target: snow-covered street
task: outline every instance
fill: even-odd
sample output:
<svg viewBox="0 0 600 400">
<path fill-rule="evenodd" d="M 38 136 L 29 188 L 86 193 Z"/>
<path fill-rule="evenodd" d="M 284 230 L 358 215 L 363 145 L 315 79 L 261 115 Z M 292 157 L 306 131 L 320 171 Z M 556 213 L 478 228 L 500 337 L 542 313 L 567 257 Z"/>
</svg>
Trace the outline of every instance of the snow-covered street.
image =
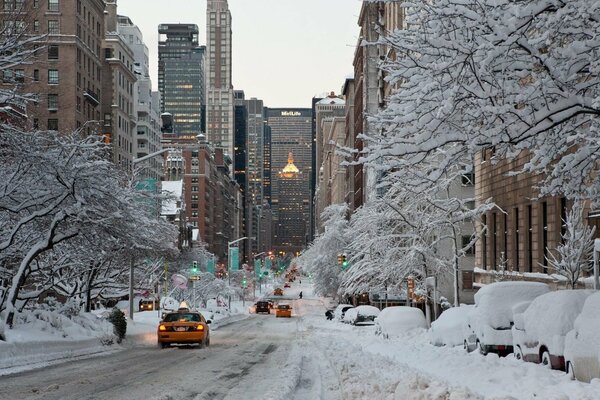
<svg viewBox="0 0 600 400">
<path fill-rule="evenodd" d="M 494 355 L 482 356 L 476 353 L 467 354 L 462 348 L 435 347 L 429 344 L 427 333 L 422 332 L 395 339 L 387 340 L 375 335 L 373 326 L 355 326 L 325 320 L 326 300 L 312 296 L 312 288 L 306 284 L 287 291 L 295 313 L 291 319 L 277 318 L 273 315 L 253 315 L 212 330 L 210 348 L 181 347 L 161 350 L 157 347 L 155 334 L 150 330 L 139 340 L 127 343 L 102 355 L 77 359 L 37 369 L 0 377 L 0 398 L 37 399 L 260 399 L 328 400 L 349 399 L 453 399 L 521 399 L 588 400 L 597 399 L 600 392 L 600 381 L 589 384 L 572 381 L 562 372 L 547 370 L 540 366 Z M 303 290 L 304 299 L 298 300 L 296 294 Z"/>
</svg>

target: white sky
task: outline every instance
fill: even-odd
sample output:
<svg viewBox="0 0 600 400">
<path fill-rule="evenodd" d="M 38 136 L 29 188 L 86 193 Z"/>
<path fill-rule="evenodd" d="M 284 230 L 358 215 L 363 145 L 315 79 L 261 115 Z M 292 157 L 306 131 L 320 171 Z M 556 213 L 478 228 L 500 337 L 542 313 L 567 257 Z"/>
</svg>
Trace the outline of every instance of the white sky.
<svg viewBox="0 0 600 400">
<path fill-rule="evenodd" d="M 352 62 L 358 38 L 357 22 L 361 4 L 361 0 L 228 0 L 233 22 L 233 88 L 244 90 L 247 98 L 254 97 L 263 99 L 268 107 L 310 107 L 313 95 L 332 91 L 339 92 L 344 80 L 353 70 Z M 196 23 L 199 27 L 201 44 L 206 44 L 206 0 L 118 0 L 118 13 L 130 17 L 140 28 L 150 52 L 150 66 L 154 90 L 157 90 L 157 55 L 158 37 L 157 28 L 160 23 Z"/>
</svg>

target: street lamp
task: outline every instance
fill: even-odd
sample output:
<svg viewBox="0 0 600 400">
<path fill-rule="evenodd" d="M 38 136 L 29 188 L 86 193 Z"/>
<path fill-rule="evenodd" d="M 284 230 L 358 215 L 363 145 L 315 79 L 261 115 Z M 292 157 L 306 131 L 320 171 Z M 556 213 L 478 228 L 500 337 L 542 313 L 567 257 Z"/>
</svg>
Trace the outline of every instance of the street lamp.
<svg viewBox="0 0 600 400">
<path fill-rule="evenodd" d="M 246 239 L 255 240 L 255 237 L 244 237 L 228 242 L 228 269 L 227 267 L 228 273 L 228 285 L 231 286 L 231 252 L 230 250 L 232 245 L 236 243 Z M 229 302 L 229 310 L 231 313 L 231 295 L 229 295 L 228 304 Z"/>
<path fill-rule="evenodd" d="M 129 317 L 133 322 L 134 315 L 134 311 L 133 298 L 134 274 L 135 256 L 132 254 L 130 258 L 129 284 Z M 173 151 L 173 148 L 166 148 L 142 157 L 133 159 L 132 162 L 132 173 L 133 171 L 133 166 L 138 163 L 145 161 L 169 151 Z"/>
</svg>

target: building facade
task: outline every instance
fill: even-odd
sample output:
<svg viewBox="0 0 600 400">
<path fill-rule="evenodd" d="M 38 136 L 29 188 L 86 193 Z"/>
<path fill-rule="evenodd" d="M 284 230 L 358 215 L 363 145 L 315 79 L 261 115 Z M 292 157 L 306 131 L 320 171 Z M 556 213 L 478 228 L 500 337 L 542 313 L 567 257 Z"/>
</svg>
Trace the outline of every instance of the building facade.
<svg viewBox="0 0 600 400">
<path fill-rule="evenodd" d="M 158 66 L 159 91 L 161 95 L 161 112 L 169 112 L 173 118 L 173 130 L 176 134 L 184 136 L 199 134 L 203 129 L 203 109 L 205 105 L 205 56 L 206 48 L 198 43 L 198 26 L 194 24 L 160 24 L 158 28 L 159 38 L 158 55 L 159 59 Z"/>
<path fill-rule="evenodd" d="M 26 112 L 29 119 L 28 128 L 62 131 L 70 131 L 81 128 L 90 133 L 97 133 L 99 128 L 96 122 L 102 120 L 102 67 L 103 61 L 102 44 L 105 34 L 104 18 L 105 2 L 101 0 L 62 0 L 58 2 L 40 2 L 6 1 L 0 11 L 3 21 L 13 20 L 15 32 L 43 36 L 40 42 L 41 49 L 30 63 L 20 65 L 11 70 L 4 70 L 0 84 L 13 88 L 20 92 L 37 94 L 37 101 L 29 103 Z"/>
<path fill-rule="evenodd" d="M 208 142 L 216 147 L 223 148 L 227 154 L 233 157 L 234 151 L 234 101 L 232 79 L 232 19 L 227 0 L 207 0 L 207 35 L 206 116 L 206 130 Z"/>
<path fill-rule="evenodd" d="M 305 248 L 307 243 L 308 224 L 306 223 L 309 216 L 309 210 L 306 198 L 308 192 L 307 181 L 302 172 L 295 166 L 293 153 L 289 152 L 287 166 L 278 172 L 278 178 L 276 182 L 278 196 L 279 200 L 278 205 L 278 214 L 275 226 L 275 238 L 273 241 L 273 247 L 274 251 L 280 254 L 297 254 Z"/>
<path fill-rule="evenodd" d="M 134 142 L 136 144 L 136 133 L 137 117 L 134 99 L 134 86 L 138 80 L 134 70 L 134 53 L 123 36 L 118 31 L 117 0 L 106 0 L 105 25 L 106 34 L 102 44 L 104 55 L 104 63 L 102 69 L 102 92 L 103 130 L 106 140 L 111 146 L 113 162 L 129 172 L 133 167 Z"/>
</svg>

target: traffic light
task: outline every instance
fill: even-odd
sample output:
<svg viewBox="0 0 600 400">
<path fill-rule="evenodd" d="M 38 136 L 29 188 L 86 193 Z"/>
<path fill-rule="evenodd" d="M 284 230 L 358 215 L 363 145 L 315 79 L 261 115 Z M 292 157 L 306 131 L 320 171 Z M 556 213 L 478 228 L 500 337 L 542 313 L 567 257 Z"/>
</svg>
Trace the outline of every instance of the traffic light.
<svg viewBox="0 0 600 400">
<path fill-rule="evenodd" d="M 191 273 L 193 274 L 197 274 L 198 272 L 198 268 L 197 261 L 193 261 L 193 264 L 191 269 Z"/>
<path fill-rule="evenodd" d="M 341 254 L 338 254 L 337 259 L 338 265 L 342 265 L 343 261 L 343 257 L 345 257 Z"/>
<path fill-rule="evenodd" d="M 348 263 L 345 253 L 343 256 L 342 254 L 342 261 L 341 263 L 342 269 L 347 269 L 349 265 L 349 261 Z"/>
<path fill-rule="evenodd" d="M 244 287 L 244 289 L 247 285 L 247 279 L 244 277 L 241 282 L 242 283 L 242 287 Z"/>
</svg>

